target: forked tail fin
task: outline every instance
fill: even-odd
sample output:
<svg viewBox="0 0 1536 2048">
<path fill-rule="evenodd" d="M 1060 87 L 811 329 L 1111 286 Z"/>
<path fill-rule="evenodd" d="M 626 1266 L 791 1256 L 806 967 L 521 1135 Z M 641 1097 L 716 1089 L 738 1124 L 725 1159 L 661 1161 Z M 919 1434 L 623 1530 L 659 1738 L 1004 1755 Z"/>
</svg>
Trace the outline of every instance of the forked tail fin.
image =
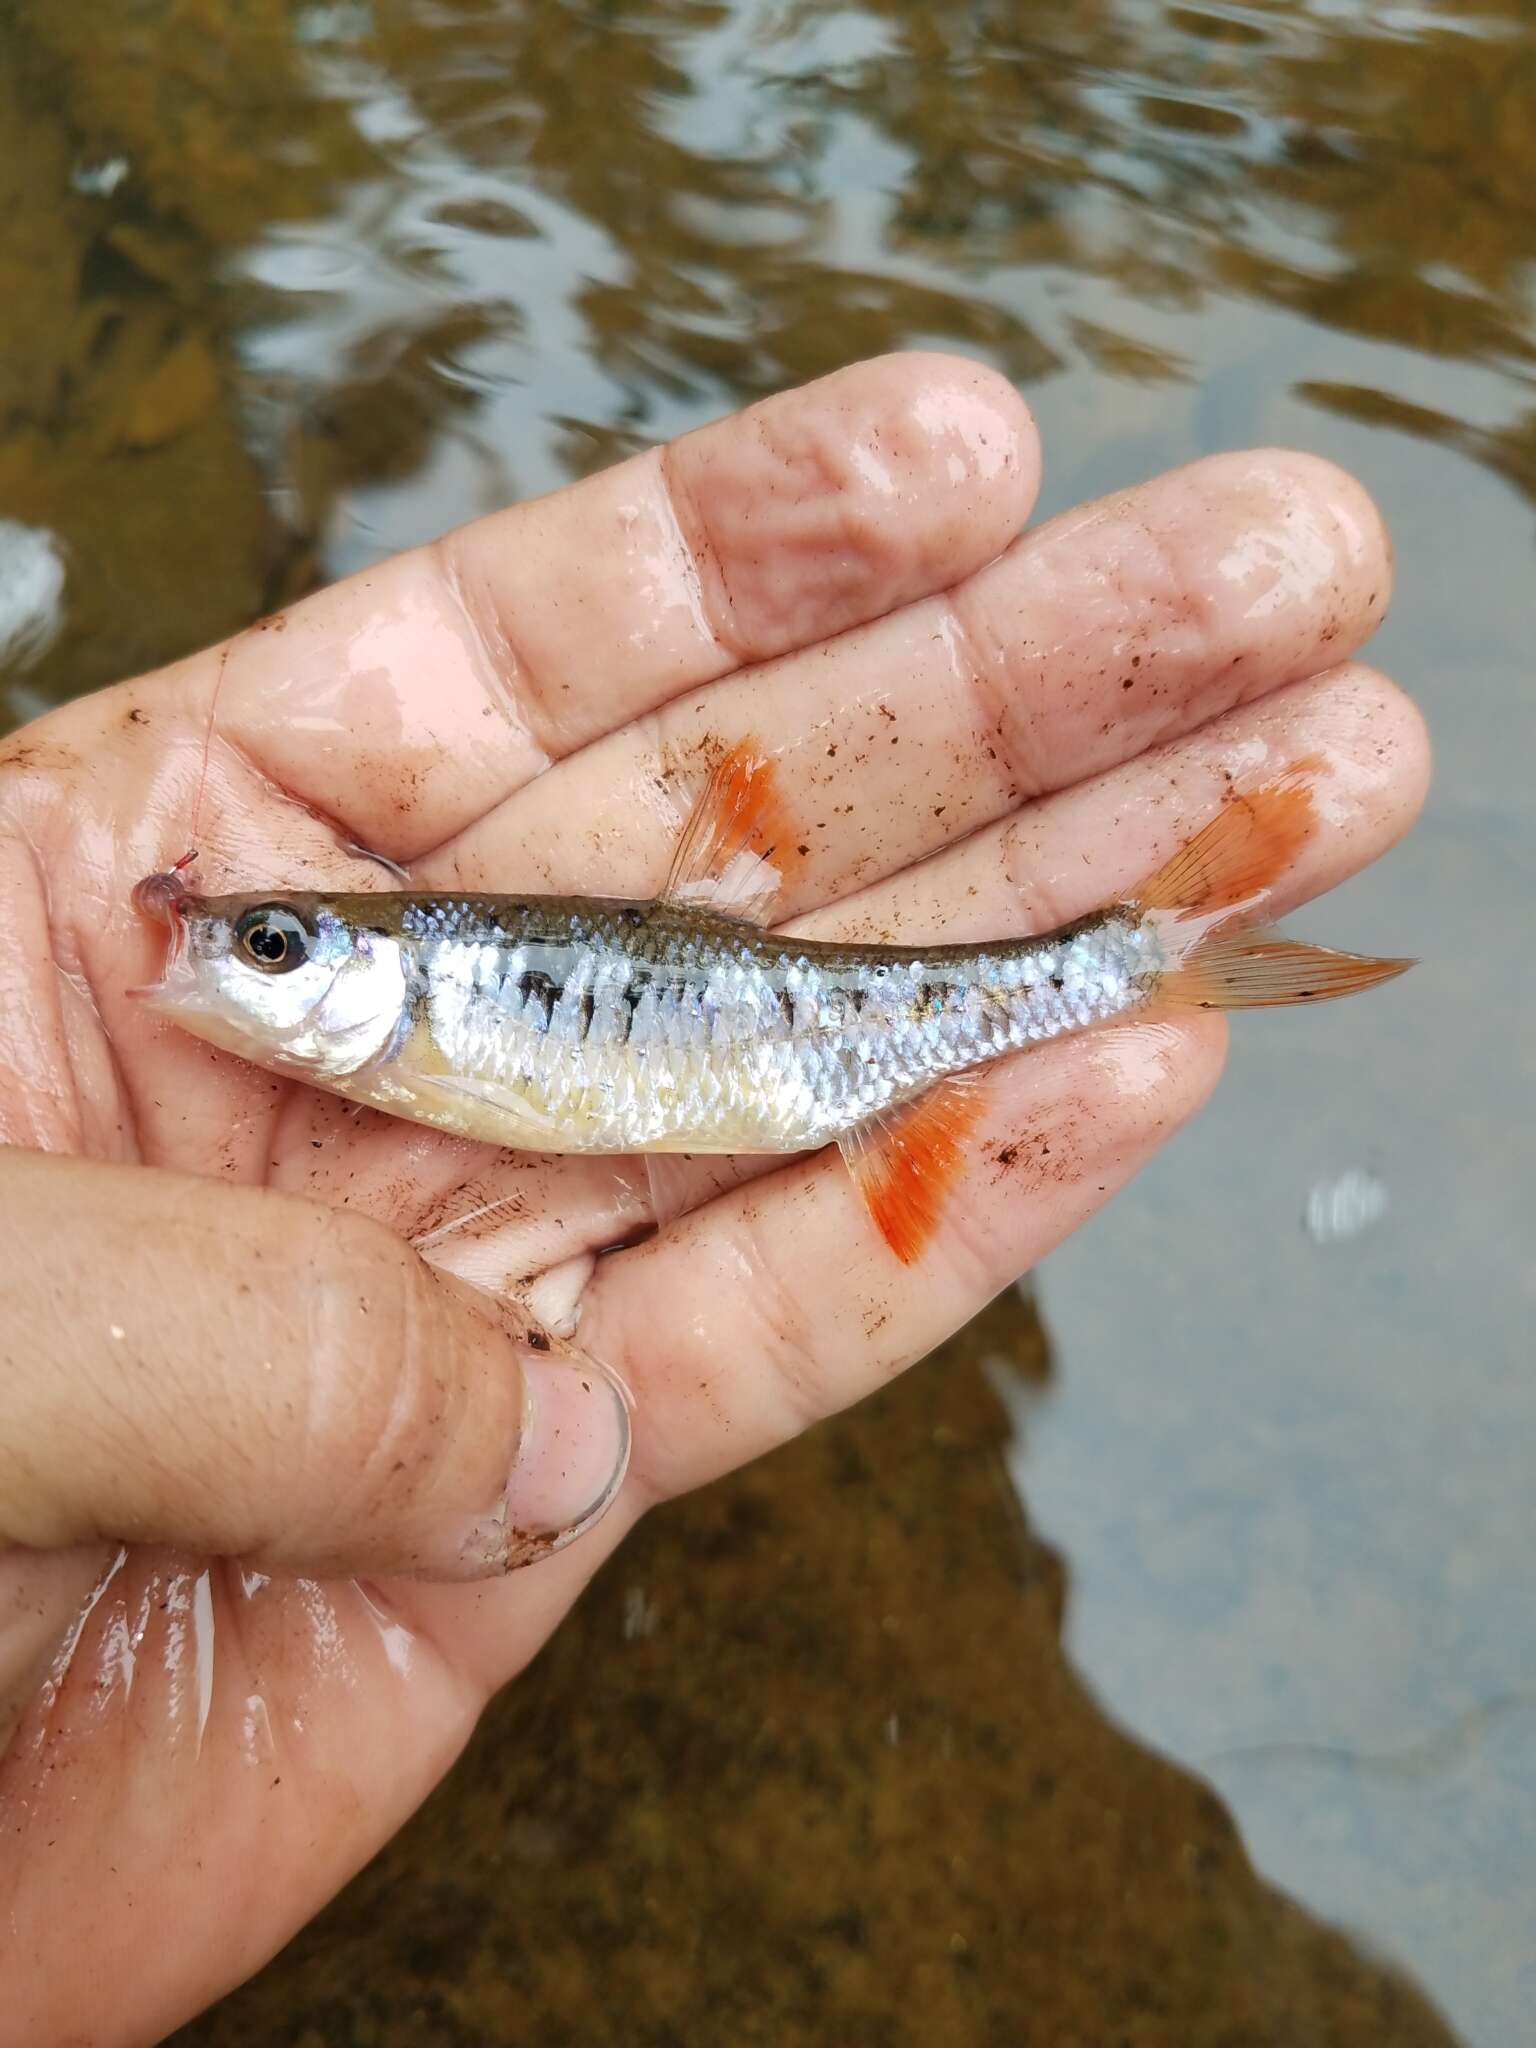
<svg viewBox="0 0 1536 2048">
<path fill-rule="evenodd" d="M 1268 930 L 1250 930 L 1215 932 L 1198 941 L 1180 964 L 1169 969 L 1162 980 L 1162 992 L 1175 1004 L 1211 1009 L 1259 1008 L 1320 1001 L 1356 993 L 1394 978 L 1417 963 L 1412 959 L 1363 956 L 1281 938 Z"/>
<path fill-rule="evenodd" d="M 1308 776 L 1315 764 L 1308 759 L 1260 790 L 1231 795 L 1218 816 L 1136 889 L 1129 900 L 1157 928 L 1165 963 L 1159 992 L 1174 1004 L 1211 1009 L 1266 1007 L 1323 1000 L 1354 993 L 1396 977 L 1415 963 L 1409 959 L 1371 958 L 1292 941 L 1251 925 L 1251 916 L 1312 834 L 1316 816 Z"/>
</svg>

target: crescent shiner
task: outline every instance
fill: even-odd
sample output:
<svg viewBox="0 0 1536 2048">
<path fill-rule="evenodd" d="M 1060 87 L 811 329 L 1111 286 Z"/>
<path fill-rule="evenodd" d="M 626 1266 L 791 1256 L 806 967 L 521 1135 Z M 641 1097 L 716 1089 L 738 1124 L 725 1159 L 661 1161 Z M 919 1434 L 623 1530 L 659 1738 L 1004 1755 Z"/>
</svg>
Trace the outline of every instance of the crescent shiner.
<svg viewBox="0 0 1536 2048">
<path fill-rule="evenodd" d="M 903 1261 L 916 1259 L 933 1232 L 979 1102 L 973 1077 L 998 1056 L 1158 1007 L 1236 1008 L 1315 1001 L 1371 987 L 1412 963 L 1326 951 L 1251 929 L 1264 894 L 1310 833 L 1314 814 L 1304 766 L 1225 804 L 1210 824 L 1126 899 L 1049 935 L 937 947 L 813 943 L 766 929 L 792 835 L 770 763 L 746 740 L 722 756 L 681 838 L 665 890 L 656 901 L 420 893 L 195 895 L 175 870 L 140 882 L 134 900 L 172 928 L 164 976 L 143 995 L 186 1030 L 268 1068 L 394 1114 L 504 1146 L 541 1152 L 793 1153 L 838 1142 L 884 1238 Z"/>
</svg>

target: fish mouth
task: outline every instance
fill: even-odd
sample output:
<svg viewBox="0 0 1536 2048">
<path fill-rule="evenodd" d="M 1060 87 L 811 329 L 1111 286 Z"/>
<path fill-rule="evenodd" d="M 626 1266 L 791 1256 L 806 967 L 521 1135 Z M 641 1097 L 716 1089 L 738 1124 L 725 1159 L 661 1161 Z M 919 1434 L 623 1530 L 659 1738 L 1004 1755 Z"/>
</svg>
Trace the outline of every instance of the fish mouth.
<svg viewBox="0 0 1536 2048">
<path fill-rule="evenodd" d="M 180 920 L 181 908 L 189 892 L 181 878 L 179 865 L 170 869 L 145 876 L 131 890 L 131 900 L 134 910 L 141 915 L 174 928 Z"/>
<path fill-rule="evenodd" d="M 140 915 L 167 927 L 167 948 L 159 980 L 126 989 L 128 998 L 152 1008 L 184 1007 L 188 984 L 195 980 L 185 972 L 189 948 L 189 937 L 186 910 L 191 897 L 176 868 L 142 877 L 130 894 L 133 908 Z"/>
</svg>

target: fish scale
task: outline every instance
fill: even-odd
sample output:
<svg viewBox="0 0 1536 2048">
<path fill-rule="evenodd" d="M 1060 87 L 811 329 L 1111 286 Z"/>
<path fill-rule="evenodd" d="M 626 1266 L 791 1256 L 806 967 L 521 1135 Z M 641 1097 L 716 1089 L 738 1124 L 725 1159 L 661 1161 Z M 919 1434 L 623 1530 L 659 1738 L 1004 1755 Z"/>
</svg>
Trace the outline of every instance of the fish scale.
<svg viewBox="0 0 1536 2048">
<path fill-rule="evenodd" d="M 1045 937 L 913 949 L 790 939 L 763 929 L 784 880 L 776 849 L 797 843 L 765 756 L 747 740 L 724 752 L 680 839 L 663 893 L 653 902 L 402 894 L 200 898 L 186 888 L 179 868 L 144 878 L 134 901 L 171 925 L 174 941 L 155 1003 L 209 1041 L 393 1114 L 501 1145 L 555 1152 L 794 1152 L 837 1141 L 877 1227 L 899 1259 L 913 1261 L 932 1237 L 979 1112 L 977 1092 L 953 1082 L 1007 1053 L 1143 1010 L 1150 1002 L 1214 1010 L 1309 1002 L 1373 987 L 1411 963 L 1335 952 L 1242 928 L 1306 842 L 1315 817 L 1306 762 L 1252 793 L 1233 793 L 1216 817 L 1120 902 Z"/>
<path fill-rule="evenodd" d="M 1111 913 L 1051 939 L 981 952 L 956 946 L 892 958 L 888 948 L 803 943 L 792 950 L 782 939 L 661 905 L 614 906 L 606 915 L 546 898 L 522 911 L 434 899 L 405 907 L 400 929 L 413 961 L 417 1012 L 433 1062 L 478 1083 L 524 1096 L 539 1115 L 559 1123 L 568 1149 L 798 1150 L 822 1144 L 856 1120 L 889 1109 L 938 1079 L 1020 1046 L 1123 1013 L 1144 1003 L 1159 963 L 1154 931 L 1128 913 Z"/>
</svg>

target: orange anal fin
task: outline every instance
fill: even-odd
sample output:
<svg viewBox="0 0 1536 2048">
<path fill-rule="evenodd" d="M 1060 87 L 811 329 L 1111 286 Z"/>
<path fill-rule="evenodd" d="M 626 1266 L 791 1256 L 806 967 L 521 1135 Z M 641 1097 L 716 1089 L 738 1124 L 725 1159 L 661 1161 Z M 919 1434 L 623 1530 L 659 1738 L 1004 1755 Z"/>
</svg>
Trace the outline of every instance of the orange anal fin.
<svg viewBox="0 0 1536 2048">
<path fill-rule="evenodd" d="M 1308 756 L 1271 783 L 1245 793 L 1231 793 L 1216 817 L 1131 893 L 1130 900 L 1143 910 L 1164 910 L 1203 916 L 1237 908 L 1266 894 L 1295 859 L 1315 828 L 1315 809 L 1309 781 L 1319 763 Z"/>
<path fill-rule="evenodd" d="M 1238 930 L 1210 934 L 1160 980 L 1160 993 L 1175 1004 L 1210 1009 L 1260 1008 L 1313 1002 L 1350 995 L 1394 978 L 1416 963 L 1410 959 L 1374 958 L 1286 940 L 1266 931 Z"/>
<path fill-rule="evenodd" d="M 984 1086 L 974 1076 L 958 1076 L 938 1083 L 913 1103 L 855 1128 L 838 1140 L 841 1152 L 874 1222 L 890 1248 L 905 1265 L 914 1263 L 933 1239 L 948 1196 L 963 1166 L 966 1140 L 979 1117 L 984 1099 Z"/>
<path fill-rule="evenodd" d="M 789 812 L 783 800 L 777 770 L 753 739 L 740 740 L 718 760 L 679 840 L 662 896 L 664 901 L 762 924 L 769 922 L 784 883 L 801 858 Z"/>
</svg>

